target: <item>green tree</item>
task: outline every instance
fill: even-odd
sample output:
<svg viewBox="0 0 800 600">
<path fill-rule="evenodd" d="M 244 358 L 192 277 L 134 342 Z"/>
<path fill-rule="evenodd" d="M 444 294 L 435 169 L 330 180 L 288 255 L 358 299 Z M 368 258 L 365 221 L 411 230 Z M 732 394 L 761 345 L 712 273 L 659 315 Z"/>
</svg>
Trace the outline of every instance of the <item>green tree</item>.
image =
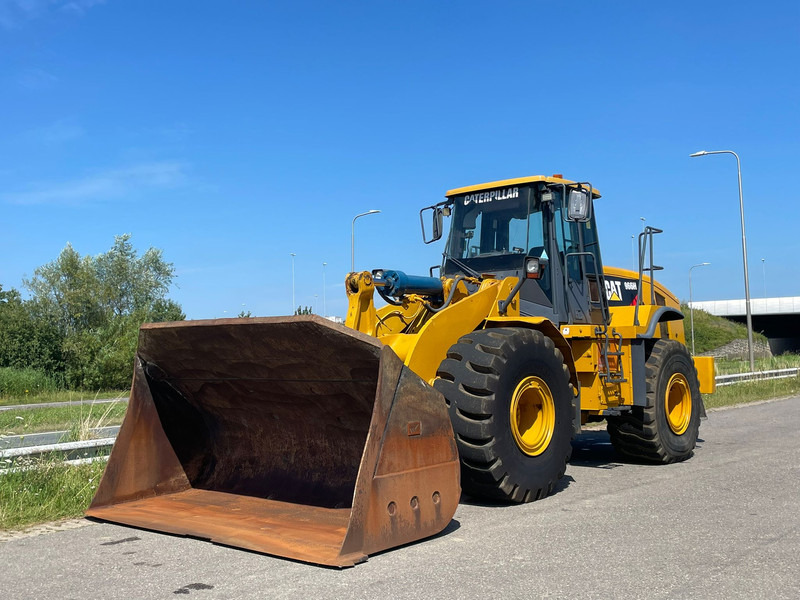
<svg viewBox="0 0 800 600">
<path fill-rule="evenodd" d="M 298 307 L 295 311 L 294 315 L 307 315 L 314 314 L 312 308 L 308 306 L 302 307 L 304 306 L 298 306 Z"/>
<path fill-rule="evenodd" d="M 36 320 L 54 325 L 62 340 L 61 346 L 67 382 L 70 387 L 98 388 L 125 387 L 130 383 L 132 361 L 138 337 L 139 326 L 144 322 L 183 320 L 185 316 L 178 304 L 166 297 L 175 276 L 173 264 L 165 261 L 161 250 L 150 248 L 140 256 L 130 242 L 130 233 L 115 237 L 114 245 L 108 252 L 95 256 L 81 256 L 69 243 L 55 260 L 36 269 L 32 278 L 23 282 L 32 295 L 31 312 Z"/>
<path fill-rule="evenodd" d="M 13 288 L 5 292 L 0 283 L 0 367 L 12 367 L 18 369 L 30 368 L 55 374 L 63 371 L 62 336 L 55 324 L 45 319 L 36 318 L 30 302 L 23 301 L 19 292 Z"/>
<path fill-rule="evenodd" d="M 172 318 L 183 318 L 180 307 L 166 297 L 174 277 L 174 265 L 164 261 L 161 250 L 151 248 L 139 257 L 130 240 L 131 234 L 115 236 L 115 243 L 109 251 L 94 257 L 81 255 L 68 243 L 56 260 L 36 269 L 33 277 L 23 282 L 33 295 L 40 315 L 47 315 L 55 320 L 64 334 L 104 327 L 111 319 L 136 314 L 144 320 Z"/>
</svg>

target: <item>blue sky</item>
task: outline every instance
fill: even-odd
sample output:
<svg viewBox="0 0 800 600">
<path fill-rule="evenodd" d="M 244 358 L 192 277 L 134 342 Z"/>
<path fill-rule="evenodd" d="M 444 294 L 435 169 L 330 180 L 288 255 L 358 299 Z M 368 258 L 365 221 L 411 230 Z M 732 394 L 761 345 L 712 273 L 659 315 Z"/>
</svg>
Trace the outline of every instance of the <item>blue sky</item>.
<svg viewBox="0 0 800 600">
<path fill-rule="evenodd" d="M 605 264 L 631 267 L 631 237 L 646 223 L 666 230 L 656 241 L 656 262 L 667 267 L 658 277 L 681 298 L 688 299 L 688 270 L 694 263 L 713 263 L 693 272 L 694 300 L 743 298 L 742 260 L 735 159 L 730 155 L 689 158 L 697 150 L 735 150 L 741 156 L 752 297 L 773 296 L 800 295 L 800 208 L 794 187 L 800 156 L 800 3 L 792 2 L 330 2 L 246 2 L 79 0 L 0 0 L 0 284 L 19 288 L 36 267 L 53 260 L 68 241 L 83 255 L 107 251 L 115 234 L 131 233 L 136 248 L 159 247 L 177 271 L 173 296 L 191 318 L 232 316 L 244 309 L 258 315 L 290 314 L 292 307 L 292 252 L 295 256 L 295 303 L 345 316 L 344 277 L 350 266 L 351 218 L 371 208 L 382 212 L 356 221 L 356 268 L 395 268 L 422 275 L 441 260 L 442 244 L 422 245 L 418 209 L 441 200 L 446 189 L 504 178 L 555 173 L 590 182 L 604 194 L 596 208 Z"/>
</svg>

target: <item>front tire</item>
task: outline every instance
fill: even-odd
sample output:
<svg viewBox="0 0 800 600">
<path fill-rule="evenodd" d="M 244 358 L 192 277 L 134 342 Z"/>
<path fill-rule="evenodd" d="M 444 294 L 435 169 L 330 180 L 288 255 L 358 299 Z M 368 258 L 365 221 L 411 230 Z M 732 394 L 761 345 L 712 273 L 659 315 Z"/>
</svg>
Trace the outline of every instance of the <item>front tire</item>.
<svg viewBox="0 0 800 600">
<path fill-rule="evenodd" d="M 656 340 L 646 363 L 647 407 L 634 407 L 629 414 L 608 419 L 608 430 L 613 445 L 621 453 L 640 460 L 665 464 L 686 460 L 693 454 L 699 431 L 700 417 L 703 410 L 696 370 L 690 354 L 684 345 L 674 340 Z"/>
<path fill-rule="evenodd" d="M 462 488 L 468 494 L 502 501 L 526 502 L 546 497 L 564 472 L 571 453 L 571 442 L 573 435 L 574 397 L 568 371 L 561 354 L 551 340 L 538 331 L 524 328 L 495 328 L 474 332 L 462 337 L 448 352 L 438 371 L 434 385 L 446 398 L 461 460 Z"/>
</svg>

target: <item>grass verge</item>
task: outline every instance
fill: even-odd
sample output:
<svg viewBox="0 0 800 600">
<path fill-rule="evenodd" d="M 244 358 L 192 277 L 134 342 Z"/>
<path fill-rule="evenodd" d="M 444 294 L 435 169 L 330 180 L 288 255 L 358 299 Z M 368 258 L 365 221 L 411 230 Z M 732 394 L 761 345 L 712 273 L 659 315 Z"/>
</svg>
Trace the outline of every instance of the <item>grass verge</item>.
<svg viewBox="0 0 800 600">
<path fill-rule="evenodd" d="M 727 386 L 718 387 L 714 394 L 703 395 L 704 404 L 706 408 L 716 408 L 736 405 L 776 398 L 793 396 L 800 393 L 800 377 L 791 377 L 791 378 L 739 383 Z"/>
<path fill-rule="evenodd" d="M 89 464 L 74 466 L 65 465 L 57 460 L 42 460 L 35 469 L 0 474 L 0 530 L 20 529 L 30 525 L 72 517 L 80 516 L 89 504 L 106 465 L 106 461 L 97 461 Z"/>
<path fill-rule="evenodd" d="M 130 390 L 112 390 L 92 392 L 78 391 L 71 391 L 60 389 L 54 390 L 42 390 L 26 393 L 4 394 L 0 394 L 0 406 L 6 406 L 39 403 L 64 402 L 78 402 L 97 399 L 120 398 L 127 398 Z"/>
<path fill-rule="evenodd" d="M 88 439 L 88 431 L 93 428 L 121 424 L 127 408 L 127 402 L 116 402 L 105 404 L 79 404 L 61 407 L 53 407 L 32 409 L 12 410 L 0 412 L 0 435 L 21 435 L 51 431 L 70 431 L 69 441 Z"/>
<path fill-rule="evenodd" d="M 760 381 L 737 383 L 732 385 L 717 387 L 716 392 L 712 394 L 703 395 L 704 405 L 708 408 L 716 408 L 749 403 L 768 399 L 792 396 L 800 393 L 800 375 L 783 379 L 776 379 Z M 794 354 L 786 354 L 775 357 L 756 359 L 755 364 L 755 371 L 764 371 L 800 367 L 800 355 Z M 716 360 L 715 364 L 717 375 L 741 373 L 750 372 L 749 361 L 729 360 Z"/>
</svg>

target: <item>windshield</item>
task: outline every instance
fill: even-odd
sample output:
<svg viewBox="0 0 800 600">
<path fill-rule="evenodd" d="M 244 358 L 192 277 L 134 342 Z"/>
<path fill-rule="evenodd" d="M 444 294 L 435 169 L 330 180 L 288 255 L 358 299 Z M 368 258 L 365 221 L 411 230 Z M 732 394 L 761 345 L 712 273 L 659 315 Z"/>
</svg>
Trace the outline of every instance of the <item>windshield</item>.
<svg viewBox="0 0 800 600">
<path fill-rule="evenodd" d="M 493 189 L 458 196 L 454 198 L 454 210 L 448 249 L 448 254 L 459 259 L 464 259 L 511 254 L 539 255 L 544 246 L 543 221 L 541 206 L 531 188 L 526 186 Z"/>
</svg>

